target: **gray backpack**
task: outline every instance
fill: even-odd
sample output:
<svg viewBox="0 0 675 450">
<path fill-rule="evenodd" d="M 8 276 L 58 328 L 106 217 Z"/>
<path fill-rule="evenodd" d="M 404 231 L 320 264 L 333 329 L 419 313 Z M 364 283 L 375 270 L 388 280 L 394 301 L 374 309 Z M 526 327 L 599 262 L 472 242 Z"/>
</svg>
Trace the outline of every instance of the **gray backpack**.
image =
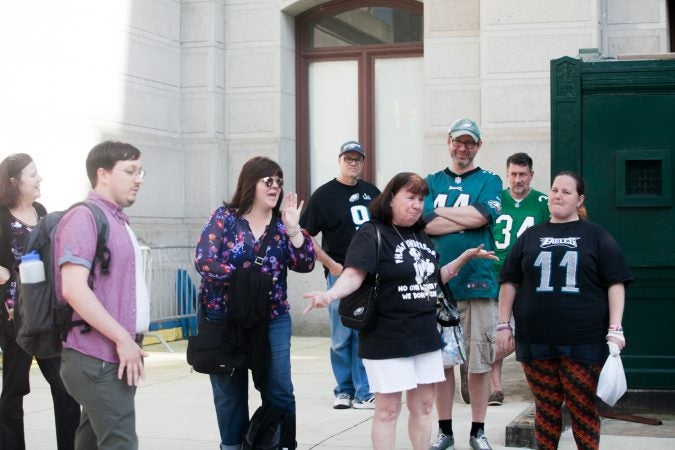
<svg viewBox="0 0 675 450">
<path fill-rule="evenodd" d="M 101 267 L 101 273 L 107 274 L 111 256 L 107 244 L 109 229 L 108 221 L 102 210 L 93 203 L 85 201 L 73 204 L 68 210 L 53 212 L 45 215 L 29 234 L 24 250 L 24 255 L 36 250 L 45 267 L 45 281 L 37 283 L 21 283 L 20 277 L 17 278 L 17 303 L 15 307 L 15 325 L 17 342 L 26 352 L 39 358 L 51 358 L 61 355 L 62 343 L 71 327 L 82 326 L 82 332 L 88 331 L 88 325 L 82 320 L 72 321 L 72 309 L 69 305 L 60 303 L 57 298 L 55 290 L 55 270 L 53 258 L 53 240 L 56 227 L 63 216 L 73 208 L 82 205 L 88 207 L 94 216 L 97 228 L 97 243 L 95 259 L 89 277 L 89 286 L 93 287 L 92 272 L 98 263 Z"/>
</svg>

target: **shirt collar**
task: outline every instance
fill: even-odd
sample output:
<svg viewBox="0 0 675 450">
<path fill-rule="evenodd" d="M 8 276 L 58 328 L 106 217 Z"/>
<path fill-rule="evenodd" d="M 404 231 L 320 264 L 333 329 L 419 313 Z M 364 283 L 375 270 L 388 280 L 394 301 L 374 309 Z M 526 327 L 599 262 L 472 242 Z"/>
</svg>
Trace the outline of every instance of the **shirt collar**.
<svg viewBox="0 0 675 450">
<path fill-rule="evenodd" d="M 99 194 L 92 190 L 88 195 L 87 200 L 92 202 L 100 206 L 109 212 L 111 215 L 128 224 L 129 223 L 129 219 L 123 209 L 118 205 L 104 198 Z"/>
</svg>

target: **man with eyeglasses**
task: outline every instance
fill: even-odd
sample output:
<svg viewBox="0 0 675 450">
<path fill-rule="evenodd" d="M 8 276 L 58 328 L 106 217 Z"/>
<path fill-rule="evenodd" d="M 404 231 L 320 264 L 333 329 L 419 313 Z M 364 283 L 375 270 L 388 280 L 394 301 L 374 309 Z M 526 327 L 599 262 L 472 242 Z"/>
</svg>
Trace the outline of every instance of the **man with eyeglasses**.
<svg viewBox="0 0 675 450">
<path fill-rule="evenodd" d="M 300 225 L 313 236 L 322 233 L 322 245 L 315 244 L 317 258 L 324 266 L 328 289 L 330 289 L 342 272 L 346 251 L 356 230 L 370 218 L 367 206 L 380 192 L 376 186 L 360 179 L 365 161 L 365 151 L 357 141 L 348 141 L 341 146 L 338 158 L 339 170 L 338 177 L 322 185 L 312 194 L 307 207 L 300 220 Z M 333 405 L 334 409 L 374 409 L 374 397 L 370 391 L 365 369 L 358 355 L 358 332 L 342 325 L 338 311 L 339 302 L 332 302 L 328 308 L 331 331 L 330 357 L 332 368 L 337 384 L 334 390 L 335 399 Z"/>
<path fill-rule="evenodd" d="M 87 174 L 93 189 L 85 200 L 100 208 L 108 222 L 107 246 L 110 253 L 110 263 L 107 273 L 102 272 L 97 253 L 97 226 L 91 210 L 83 205 L 72 208 L 63 216 L 56 228 L 54 240 L 55 286 L 58 299 L 72 306 L 74 323 L 80 319 L 85 322 L 69 329 L 63 348 L 60 375 L 68 391 L 82 406 L 80 425 L 75 436 L 75 450 L 121 448 L 133 450 L 139 448 L 135 425 L 135 409 L 134 398 L 137 386 L 144 375 L 143 358 L 148 355 L 142 348 L 142 333 L 148 329 L 150 316 L 148 291 L 145 282 L 140 248 L 123 210 L 133 204 L 143 181 L 144 174 L 138 149 L 127 143 L 107 141 L 92 147 L 86 162 Z"/>
<path fill-rule="evenodd" d="M 447 140 L 451 162 L 448 168 L 427 176 L 426 180 L 430 191 L 425 200 L 424 217 L 427 222 L 426 232 L 432 237 L 441 259 L 440 264 L 444 265 L 458 257 L 464 250 L 482 245 L 488 251 L 494 249 L 491 227 L 501 211 L 501 196 L 502 184 L 499 176 L 475 166 L 474 159 L 482 145 L 480 128 L 475 121 L 465 118 L 452 122 Z M 458 302 L 465 339 L 468 373 L 468 388 L 471 399 L 472 423 L 469 441 L 471 449 L 492 449 L 485 434 L 484 426 L 490 387 L 490 370 L 496 353 L 495 332 L 498 288 L 493 269 L 493 261 L 486 259 L 473 259 L 447 283 Z M 431 445 L 430 450 L 454 449 L 454 438 L 452 428 L 452 408 L 455 387 L 454 366 L 445 368 L 446 381 L 436 385 L 436 403 L 439 421 L 438 439 Z"/>
</svg>

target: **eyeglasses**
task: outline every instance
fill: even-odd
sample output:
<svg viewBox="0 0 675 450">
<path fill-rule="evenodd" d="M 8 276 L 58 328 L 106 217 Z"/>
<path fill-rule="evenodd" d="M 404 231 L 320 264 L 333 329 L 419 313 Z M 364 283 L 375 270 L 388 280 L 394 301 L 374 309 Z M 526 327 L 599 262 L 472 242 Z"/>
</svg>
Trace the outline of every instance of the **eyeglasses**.
<svg viewBox="0 0 675 450">
<path fill-rule="evenodd" d="M 146 173 L 147 172 L 143 169 L 134 170 L 132 169 L 120 169 L 122 168 L 116 170 L 119 170 L 126 173 L 129 177 L 134 178 L 138 178 L 143 179 Z"/>
<path fill-rule="evenodd" d="M 265 177 L 260 180 L 261 181 L 269 188 L 273 187 L 274 183 L 276 183 L 279 188 L 283 187 L 284 182 L 283 178 L 278 177 L 274 176 L 267 176 L 269 177 Z"/>
<path fill-rule="evenodd" d="M 362 157 L 351 157 L 343 156 L 343 161 L 347 164 L 361 164 L 364 162 L 364 158 Z"/>
<path fill-rule="evenodd" d="M 476 142 L 465 141 L 461 141 L 456 139 L 451 139 L 452 144 L 454 148 L 459 149 L 463 144 L 467 150 L 472 150 L 477 146 Z"/>
</svg>

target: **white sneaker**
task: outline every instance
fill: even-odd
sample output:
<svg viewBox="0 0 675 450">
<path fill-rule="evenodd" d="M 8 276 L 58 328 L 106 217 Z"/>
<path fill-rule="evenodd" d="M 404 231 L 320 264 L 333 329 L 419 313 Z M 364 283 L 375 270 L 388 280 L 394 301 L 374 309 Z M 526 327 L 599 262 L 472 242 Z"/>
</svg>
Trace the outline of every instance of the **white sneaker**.
<svg viewBox="0 0 675 450">
<path fill-rule="evenodd" d="M 364 400 L 356 400 L 352 403 L 352 407 L 355 409 L 375 409 L 375 397 L 373 396 L 368 399 Z"/>
<path fill-rule="evenodd" d="M 350 395 L 346 393 L 342 393 L 338 394 L 334 401 L 333 406 L 334 409 L 349 409 L 352 405 L 352 400 Z"/>
</svg>

